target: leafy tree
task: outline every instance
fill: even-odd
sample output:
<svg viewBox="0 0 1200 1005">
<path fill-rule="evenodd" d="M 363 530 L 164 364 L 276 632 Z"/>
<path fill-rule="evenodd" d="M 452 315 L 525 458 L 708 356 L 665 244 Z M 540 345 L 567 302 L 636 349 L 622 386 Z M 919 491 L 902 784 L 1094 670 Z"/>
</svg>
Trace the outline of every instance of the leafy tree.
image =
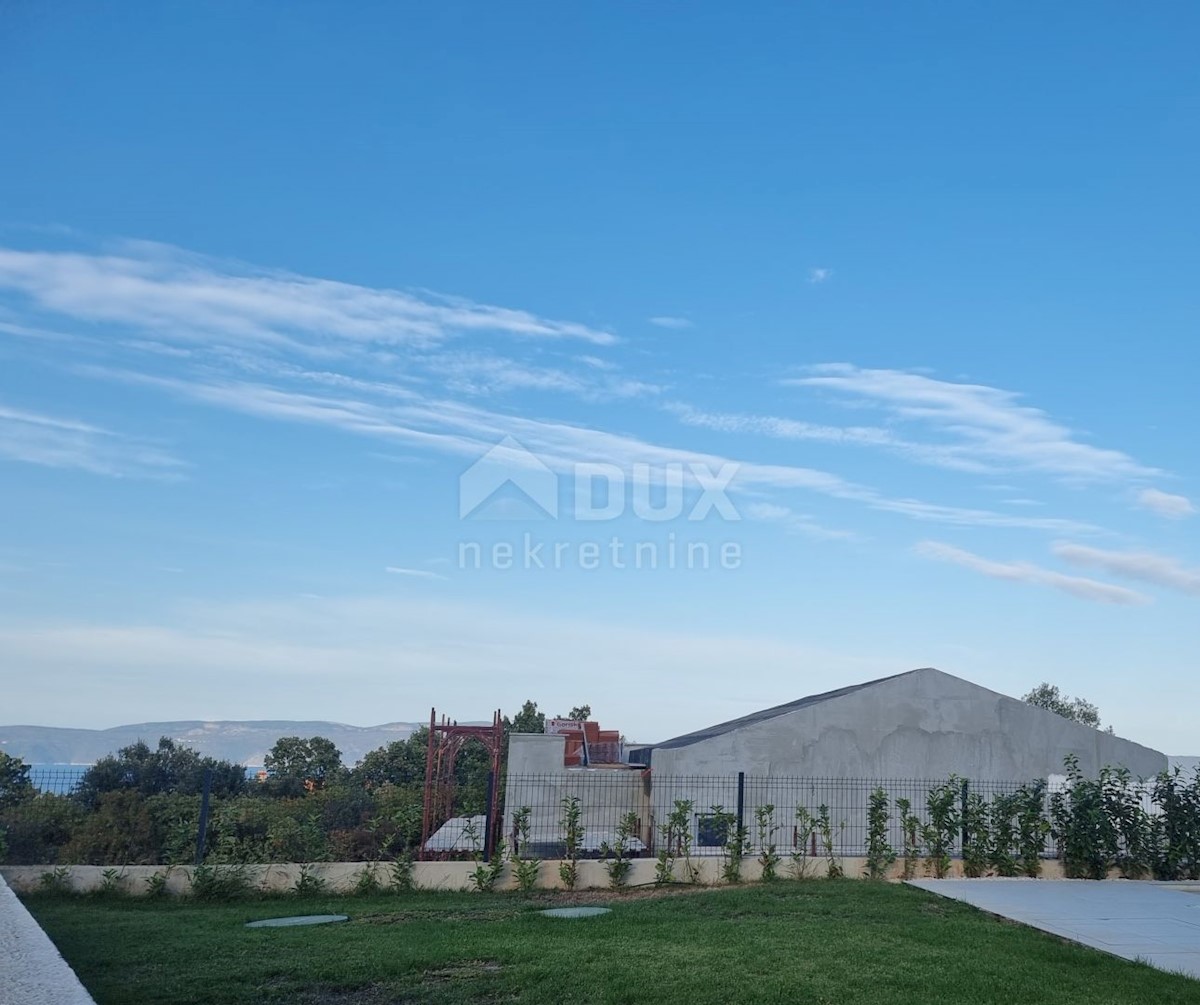
<svg viewBox="0 0 1200 1005">
<path fill-rule="evenodd" d="M 26 801 L 34 797 L 36 791 L 29 778 L 29 767 L 20 759 L 0 751 L 0 809 Z"/>
<path fill-rule="evenodd" d="M 318 736 L 305 738 L 291 736 L 279 738 L 264 758 L 270 792 L 279 795 L 298 795 L 323 788 L 343 777 L 345 773 L 341 760 L 341 753 L 331 740 Z"/>
<path fill-rule="evenodd" d="M 163 736 L 155 749 L 140 741 L 98 761 L 83 775 L 74 796 L 88 807 L 94 807 L 103 793 L 132 789 L 144 796 L 163 794 L 199 795 L 202 791 L 206 772 L 212 770 L 212 795 L 219 796 L 236 795 L 246 788 L 245 768 L 238 764 L 201 755 L 195 750 Z"/>
<path fill-rule="evenodd" d="M 573 707 L 566 717 L 571 720 L 581 722 L 590 720 L 592 715 L 592 710 L 590 704 Z"/>
<path fill-rule="evenodd" d="M 427 727 L 420 727 L 408 739 L 394 742 L 368 752 L 352 771 L 351 776 L 353 781 L 368 788 L 390 783 L 398 786 L 423 785 L 425 776 L 429 731 Z"/>
<path fill-rule="evenodd" d="M 1096 729 L 1100 728 L 1100 718 L 1097 706 L 1080 697 L 1071 698 L 1063 694 L 1057 686 L 1043 682 L 1022 697 L 1024 702 L 1050 711 L 1067 719 Z"/>
<path fill-rule="evenodd" d="M 545 714 L 539 711 L 537 703 L 531 700 L 526 700 L 520 711 L 511 720 L 504 716 L 504 728 L 506 736 L 512 733 L 543 733 L 545 729 Z"/>
</svg>

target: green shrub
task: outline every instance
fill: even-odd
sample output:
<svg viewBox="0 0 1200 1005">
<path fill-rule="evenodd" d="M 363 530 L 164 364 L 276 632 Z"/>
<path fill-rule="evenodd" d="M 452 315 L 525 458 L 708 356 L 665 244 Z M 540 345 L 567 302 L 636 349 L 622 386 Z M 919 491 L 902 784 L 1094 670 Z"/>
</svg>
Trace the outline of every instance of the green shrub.
<svg viewBox="0 0 1200 1005">
<path fill-rule="evenodd" d="M 827 863 L 826 874 L 830 879 L 843 877 L 844 873 L 840 859 L 835 854 L 835 842 L 832 823 L 828 806 L 822 804 L 818 809 L 817 828 L 820 835 Z M 839 835 L 844 832 L 846 822 L 842 821 L 839 826 Z"/>
<path fill-rule="evenodd" d="M 19 802 L 0 810 L 0 830 L 4 830 L 7 847 L 7 864 L 22 865 L 52 864 L 71 860 L 61 852 L 71 842 L 73 833 L 80 827 L 86 818 L 86 812 L 69 797 L 41 792 L 32 799 Z"/>
<path fill-rule="evenodd" d="M 756 807 L 755 824 L 761 880 L 769 883 L 777 878 L 777 867 L 782 857 L 778 854 L 775 836 L 778 830 L 774 817 L 775 809 L 773 804 L 767 804 Z"/>
<path fill-rule="evenodd" d="M 868 824 L 867 857 L 865 875 L 874 880 L 885 879 L 889 870 L 896 860 L 897 856 L 887 839 L 890 817 L 888 795 L 881 787 L 877 787 L 870 793 L 868 807 Z"/>
<path fill-rule="evenodd" d="M 147 896 L 152 899 L 158 899 L 164 897 L 167 892 L 167 883 L 172 867 L 168 867 L 167 869 L 161 872 L 156 872 L 146 878 Z"/>
<path fill-rule="evenodd" d="M 795 811 L 793 833 L 793 847 L 790 855 L 792 876 L 796 879 L 806 878 L 809 874 L 814 857 L 812 844 L 817 824 L 816 820 L 806 807 L 798 806 Z"/>
<path fill-rule="evenodd" d="M 989 807 L 980 794 L 971 791 L 962 805 L 962 820 L 963 838 L 962 849 L 963 869 L 965 876 L 974 878 L 984 876 L 987 872 L 991 859 L 992 843 L 989 824 Z"/>
<path fill-rule="evenodd" d="M 504 863 L 504 850 L 502 841 L 493 853 L 489 861 L 485 856 L 484 840 L 473 820 L 469 818 L 463 830 L 463 836 L 471 846 L 475 867 L 469 877 L 477 892 L 489 892 L 493 891 L 502 874 Z"/>
<path fill-rule="evenodd" d="M 1186 781 L 1178 767 L 1172 772 L 1162 772 L 1156 778 L 1152 787 L 1153 798 L 1161 813 L 1152 822 L 1150 841 L 1150 857 L 1155 878 L 1161 880 L 1200 880 L 1200 769 L 1196 770 L 1190 782 Z"/>
<path fill-rule="evenodd" d="M 1020 786 L 1015 793 L 1015 805 L 1017 820 L 1017 840 L 1020 866 L 1023 875 L 1030 878 L 1038 878 L 1041 870 L 1041 858 L 1051 827 L 1045 816 L 1045 803 L 1046 783 L 1042 779 Z"/>
<path fill-rule="evenodd" d="M 71 889 L 70 876 L 70 870 L 64 866 L 58 866 L 52 870 L 44 872 L 39 876 L 39 891 L 44 894 L 57 895 L 69 893 Z"/>
<path fill-rule="evenodd" d="M 391 865 L 391 889 L 396 892 L 410 892 L 415 889 L 414 878 L 414 861 L 411 853 L 403 852 Z"/>
<path fill-rule="evenodd" d="M 900 813 L 900 820 L 903 837 L 903 867 L 902 876 L 906 881 L 915 877 L 921 849 L 920 838 L 922 827 L 920 818 L 912 812 L 911 801 L 906 798 L 896 798 L 896 806 Z"/>
<path fill-rule="evenodd" d="M 382 885 L 378 877 L 377 863 L 371 862 L 364 866 L 359 873 L 353 888 L 352 893 L 357 896 L 374 896 L 381 892 Z"/>
<path fill-rule="evenodd" d="M 252 893 L 253 889 L 246 867 L 238 865 L 201 865 L 194 868 L 191 878 L 191 894 L 197 900 L 209 902 L 225 902 L 240 899 Z"/>
<path fill-rule="evenodd" d="M 1153 863 L 1153 834 L 1150 816 L 1143 806 L 1142 786 L 1133 784 L 1129 770 L 1121 766 L 1103 778 L 1102 787 L 1106 813 L 1115 828 L 1117 843 L 1115 863 L 1123 878 L 1138 880 L 1151 874 Z"/>
<path fill-rule="evenodd" d="M 691 861 L 692 839 L 692 827 L 693 801 L 676 799 L 665 823 L 659 827 L 660 842 L 655 871 L 655 883 L 660 886 L 677 881 L 675 866 L 680 859 L 683 863 L 683 881 L 696 884 L 699 880 L 699 867 Z"/>
<path fill-rule="evenodd" d="M 637 814 L 631 811 L 623 815 L 619 820 L 615 835 L 615 841 L 611 843 L 606 841 L 601 843 L 601 857 L 605 864 L 605 869 L 609 877 L 610 887 L 617 889 L 625 885 L 631 866 L 629 845 L 632 838 L 636 836 L 638 825 Z"/>
<path fill-rule="evenodd" d="M 958 803 L 960 796 L 960 780 L 952 774 L 948 781 L 935 786 L 927 792 L 926 807 L 930 822 L 923 827 L 923 836 L 926 848 L 926 872 L 936 878 L 943 878 L 949 870 L 952 851 L 961 821 Z"/>
<path fill-rule="evenodd" d="M 1078 758 L 1069 754 L 1064 760 L 1067 776 L 1067 790 L 1054 793 L 1051 802 L 1052 834 L 1058 842 L 1065 875 L 1069 878 L 1105 879 L 1116 859 L 1118 844 L 1116 828 L 1107 811 L 1105 792 L 1110 780 L 1111 769 L 1102 768 L 1099 780 L 1086 779 L 1078 767 Z"/>
<path fill-rule="evenodd" d="M 123 871 L 115 868 L 103 869 L 100 885 L 93 892 L 94 896 L 101 898 L 115 898 L 125 895 L 122 887 Z"/>
<path fill-rule="evenodd" d="M 514 813 L 514 823 L 515 837 L 511 853 L 511 857 L 518 888 L 523 893 L 531 892 L 536 886 L 541 863 L 537 858 L 529 854 L 531 819 L 531 807 L 523 806 Z"/>
<path fill-rule="evenodd" d="M 300 867 L 298 875 L 291 892 L 300 897 L 314 897 L 324 894 L 327 890 L 328 884 L 325 878 L 316 874 L 311 865 L 305 864 Z"/>
<path fill-rule="evenodd" d="M 561 799 L 562 815 L 560 819 L 560 826 L 563 837 L 564 854 L 559 867 L 560 879 L 567 890 L 574 890 L 578 881 L 578 861 L 582 852 L 582 845 L 585 834 L 579 798 L 574 795 Z"/>
<path fill-rule="evenodd" d="M 1019 866 L 1015 853 L 1017 842 L 1017 828 L 1015 822 L 1018 799 L 1017 794 L 998 794 L 993 797 L 989 812 L 990 830 L 989 863 L 999 877 L 1014 877 L 1020 874 Z"/>
<path fill-rule="evenodd" d="M 133 789 L 120 789 L 96 795 L 91 812 L 87 813 L 74 829 L 70 840 L 61 852 L 64 861 L 80 864 L 160 865 L 165 836 L 146 796 Z"/>
</svg>

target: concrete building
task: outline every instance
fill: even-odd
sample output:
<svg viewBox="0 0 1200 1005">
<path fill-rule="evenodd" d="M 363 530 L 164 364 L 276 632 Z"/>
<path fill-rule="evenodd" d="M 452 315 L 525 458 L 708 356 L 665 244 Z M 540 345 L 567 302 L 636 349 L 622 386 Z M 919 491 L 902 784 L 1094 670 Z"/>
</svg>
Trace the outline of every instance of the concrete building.
<svg viewBox="0 0 1200 1005">
<path fill-rule="evenodd" d="M 627 764 L 574 767 L 565 765 L 565 737 L 553 735 L 513 735 L 509 748 L 504 834 L 511 836 L 513 814 L 521 805 L 530 807 L 534 843 L 540 854 L 551 855 L 559 839 L 562 799 L 578 796 L 589 834 L 609 840 L 621 815 L 636 814 L 640 841 L 651 850 L 665 820 L 681 799 L 689 804 L 697 849 L 719 847 L 722 831 L 711 824 L 724 812 L 740 808 L 744 825 L 751 827 L 758 807 L 769 805 L 784 837 L 793 832 L 797 813 L 813 815 L 826 806 L 846 848 L 861 848 L 869 791 L 882 782 L 892 800 L 903 795 L 922 813 L 928 788 L 956 774 L 987 798 L 1025 783 L 1062 776 L 1064 757 L 1074 754 L 1084 774 L 1094 777 L 1103 765 L 1124 766 L 1136 777 L 1150 777 L 1167 768 L 1167 757 L 1158 751 L 1066 719 L 932 668 L 924 668 L 811 696 L 628 752 Z"/>
<path fill-rule="evenodd" d="M 711 775 L 740 771 L 759 777 L 787 776 L 872 779 L 938 779 L 954 774 L 974 780 L 1023 782 L 1062 773 L 1064 756 L 1074 754 L 1084 774 L 1094 777 L 1103 765 L 1126 766 L 1134 776 L 1152 776 L 1167 768 L 1166 754 L 1083 725 L 932 668 L 924 668 L 811 696 L 655 744 L 634 754 L 641 762 L 663 775 Z"/>
</svg>

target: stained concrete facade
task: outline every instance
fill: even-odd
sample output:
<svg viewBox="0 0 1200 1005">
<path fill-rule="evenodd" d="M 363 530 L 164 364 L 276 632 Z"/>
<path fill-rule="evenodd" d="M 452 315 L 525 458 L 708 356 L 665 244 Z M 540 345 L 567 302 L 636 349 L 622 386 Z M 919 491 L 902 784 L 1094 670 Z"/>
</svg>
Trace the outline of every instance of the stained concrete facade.
<svg viewBox="0 0 1200 1005">
<path fill-rule="evenodd" d="M 797 814 L 813 817 L 827 805 L 839 854 L 860 854 L 866 834 L 870 792 L 882 782 L 892 800 L 905 796 L 923 819 L 928 788 L 955 775 L 974 783 L 985 796 L 1040 779 L 1049 780 L 1051 791 L 1061 784 L 1065 757 L 1073 753 L 1085 775 L 1094 777 L 1104 765 L 1127 767 L 1135 777 L 1150 777 L 1168 768 L 1165 754 L 1085 726 L 934 669 L 925 668 L 808 697 L 631 752 L 637 766 L 584 769 L 563 767 L 564 737 L 516 734 L 510 738 L 504 827 L 507 840 L 512 834 L 514 812 L 521 806 L 531 807 L 532 843 L 541 856 L 560 853 L 563 798 L 578 795 L 590 852 L 612 838 L 621 815 L 635 813 L 640 841 L 652 851 L 667 819 L 682 801 L 688 804 L 696 855 L 720 853 L 720 832 L 710 825 L 718 812 L 741 807 L 743 824 L 754 828 L 758 807 L 770 808 L 777 841 L 790 853 L 798 839 Z M 892 815 L 889 839 L 896 848 L 903 842 L 898 816 Z"/>
<path fill-rule="evenodd" d="M 1075 754 L 1082 772 L 1093 777 L 1105 765 L 1127 767 L 1135 777 L 1149 777 L 1167 768 L 1166 754 L 1069 720 L 932 668 L 925 668 L 814 696 L 651 746 L 647 760 L 656 776 L 716 776 L 741 771 L 749 776 L 866 779 L 937 779 L 956 774 L 967 779 L 1023 782 L 1062 773 L 1064 756 Z"/>
<path fill-rule="evenodd" d="M 506 842 L 514 838 L 514 815 L 522 806 L 530 809 L 530 849 L 539 856 L 550 857 L 560 854 L 562 842 L 562 801 L 576 796 L 586 817 L 583 850 L 586 855 L 598 855 L 603 844 L 615 841 L 617 825 L 622 815 L 633 812 L 639 821 L 636 837 L 629 846 L 637 852 L 649 845 L 651 823 L 650 782 L 645 772 L 621 766 L 586 768 L 564 766 L 566 736 L 546 734 L 513 734 L 509 740 L 503 835 Z"/>
</svg>

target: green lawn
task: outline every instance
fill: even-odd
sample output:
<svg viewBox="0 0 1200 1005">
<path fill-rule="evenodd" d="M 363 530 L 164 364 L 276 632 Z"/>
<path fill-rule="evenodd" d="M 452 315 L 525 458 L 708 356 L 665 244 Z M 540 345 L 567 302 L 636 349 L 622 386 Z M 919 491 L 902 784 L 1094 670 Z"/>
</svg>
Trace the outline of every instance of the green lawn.
<svg viewBox="0 0 1200 1005">
<path fill-rule="evenodd" d="M 546 919 L 536 910 L 588 899 L 561 895 L 408 894 L 395 896 L 256 899 L 230 904 L 37 896 L 25 901 L 101 1005 L 277 1002 L 345 1005 L 420 1002 L 793 1003 L 1055 1003 L 1200 1003 L 1200 982 L 1125 962 L 980 913 L 973 908 L 904 886 L 852 881 L 807 881 L 611 901 L 612 915 L 580 921 Z M 307 928 L 245 929 L 244 921 L 296 913 L 350 914 L 350 923 Z"/>
</svg>

